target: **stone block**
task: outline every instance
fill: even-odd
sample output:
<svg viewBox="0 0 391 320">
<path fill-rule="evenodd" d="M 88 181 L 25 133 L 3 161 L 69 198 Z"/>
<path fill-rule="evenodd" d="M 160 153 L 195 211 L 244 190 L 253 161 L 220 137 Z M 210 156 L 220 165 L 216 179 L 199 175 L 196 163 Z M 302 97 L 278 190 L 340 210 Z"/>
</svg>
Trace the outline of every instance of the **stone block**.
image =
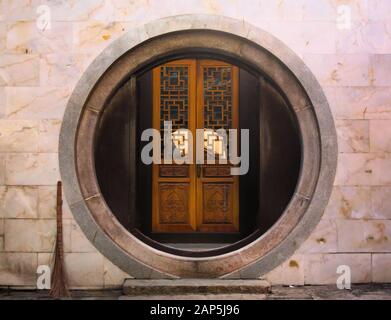
<svg viewBox="0 0 391 320">
<path fill-rule="evenodd" d="M 112 8 L 111 1 L 97 0 L 85 0 L 83 1 L 78 1 L 74 3 L 66 1 L 64 2 L 55 2 L 49 1 L 47 2 L 51 8 L 53 20 L 56 21 L 71 21 L 94 20 L 105 20 L 111 21 Z"/>
<path fill-rule="evenodd" d="M 39 186 L 38 189 L 38 212 L 39 218 L 44 219 L 50 218 L 55 219 L 56 217 L 56 194 L 57 190 L 56 186 Z"/>
<path fill-rule="evenodd" d="M 0 20 L 10 21 L 21 20 L 34 20 L 37 16 L 36 11 L 36 7 L 40 1 L 34 0 L 21 0 L 19 1 L 5 0 L 0 2 Z"/>
<path fill-rule="evenodd" d="M 95 56 L 95 54 L 88 55 L 88 54 L 55 53 L 53 54 L 41 55 L 40 64 L 40 80 L 41 86 L 47 86 L 60 87 L 66 85 L 73 87 L 80 78 L 87 67 Z"/>
<path fill-rule="evenodd" d="M 316 21 L 318 22 L 286 21 L 279 21 L 271 21 L 264 29 L 278 38 L 282 41 L 299 55 L 308 54 L 335 54 L 335 23 L 331 22 L 324 22 Z"/>
<path fill-rule="evenodd" d="M 391 152 L 391 120 L 370 120 L 370 142 L 371 152 Z"/>
<path fill-rule="evenodd" d="M 0 87 L 0 119 L 3 119 L 5 115 L 6 101 L 5 89 L 4 87 Z"/>
<path fill-rule="evenodd" d="M 107 23 L 100 21 L 88 21 L 84 22 L 76 22 L 73 24 L 74 30 L 74 50 L 82 53 L 87 52 L 94 53 L 101 52 L 105 48 L 113 41 L 126 33 L 134 25 L 129 23 L 119 22 L 113 22 Z"/>
<path fill-rule="evenodd" d="M 372 175 L 373 165 L 372 161 L 376 158 L 376 155 L 365 153 L 342 153 L 338 155 L 338 160 L 337 171 L 335 181 L 336 186 L 349 186 L 366 185 L 370 185 L 372 180 Z"/>
<path fill-rule="evenodd" d="M 308 239 L 301 245 L 298 252 L 301 253 L 316 253 L 337 252 L 337 230 L 335 221 L 331 220 L 326 220 L 322 219 L 319 223 Z"/>
<path fill-rule="evenodd" d="M 65 253 L 65 266 L 66 274 L 68 281 L 70 287 L 74 289 L 77 288 L 101 288 L 104 286 L 103 273 L 104 272 L 103 265 L 103 256 L 99 253 Z"/>
<path fill-rule="evenodd" d="M 110 2 L 112 11 L 110 13 L 113 21 L 130 21 L 135 24 L 141 23 L 145 21 L 145 17 L 148 17 L 148 20 L 154 19 L 154 15 L 158 14 L 157 10 L 153 10 L 153 7 L 147 5 L 148 1 L 144 0 L 134 1 L 136 2 L 131 2 L 124 0 L 114 0 Z M 202 3 L 198 2 L 199 7 L 203 5 Z M 180 5 L 186 2 L 181 2 L 177 4 Z M 185 3 L 190 2 L 189 0 Z"/>
<path fill-rule="evenodd" d="M 0 217 L 5 218 L 17 218 L 32 219 L 38 217 L 38 192 L 36 187 L 24 186 L 0 186 Z"/>
<path fill-rule="evenodd" d="M 338 141 L 338 152 L 369 152 L 369 120 L 336 120 L 336 126 Z"/>
<path fill-rule="evenodd" d="M 336 33 L 336 50 L 338 54 L 350 54 L 369 53 L 370 50 L 368 42 L 364 35 L 367 30 L 367 23 L 361 20 L 359 21 L 350 22 L 350 28 L 337 28 Z"/>
<path fill-rule="evenodd" d="M 38 253 L 37 259 L 38 265 L 47 265 L 51 268 L 54 261 L 54 252 L 51 253 Z"/>
<path fill-rule="evenodd" d="M 376 54 L 391 54 L 391 34 L 390 36 L 391 28 L 391 19 L 380 21 L 369 21 L 366 25 L 363 35 L 368 43 L 368 52 Z"/>
<path fill-rule="evenodd" d="M 56 231 L 56 223 L 54 219 L 44 219 L 40 220 L 32 219 L 6 219 L 4 227 L 5 247 L 5 251 L 10 252 L 50 252 L 53 250 L 54 246 Z"/>
<path fill-rule="evenodd" d="M 4 117 L 8 119 L 62 119 L 67 101 L 70 95 L 70 88 L 64 87 L 9 87 L 5 88 L 6 100 L 4 112 Z M 64 83 L 61 85 L 65 85 L 68 83 Z"/>
<path fill-rule="evenodd" d="M 0 54 L 0 86 L 39 86 L 39 58 L 37 55 L 23 54 Z"/>
<path fill-rule="evenodd" d="M 391 221 L 391 187 L 383 186 L 373 186 L 371 192 L 371 198 L 373 214 L 373 218 L 376 219 L 390 219 Z"/>
<path fill-rule="evenodd" d="M 0 286 L 21 286 L 36 285 L 37 253 L 14 253 L 0 252 Z"/>
<path fill-rule="evenodd" d="M 334 88 L 327 87 L 326 91 L 330 104 L 333 114 L 336 119 L 391 119 L 391 89 L 387 87 L 332 87 Z"/>
<path fill-rule="evenodd" d="M 1 22 L 1 18 L 0 20 L 0 54 L 5 52 L 4 51 L 6 46 L 6 35 L 7 37 L 6 28 L 6 23 Z M 0 15 L 1 17 L 1 12 Z"/>
<path fill-rule="evenodd" d="M 80 228 L 75 221 L 71 221 L 71 251 L 74 252 L 92 252 L 96 254 L 97 250 L 86 237 Z"/>
<path fill-rule="evenodd" d="M 377 153 L 373 160 L 371 164 L 373 172 L 372 177 L 372 185 L 381 186 L 387 186 L 391 185 L 391 154 L 389 153 Z"/>
<path fill-rule="evenodd" d="M 364 115 L 366 119 L 391 119 L 391 87 L 372 87 L 366 89 L 362 98 L 362 103 L 365 107 Z"/>
<path fill-rule="evenodd" d="M 388 0 L 373 0 L 375 1 L 371 1 L 371 5 L 369 6 L 368 7 L 368 15 L 369 19 L 374 20 L 387 20 L 391 19 L 391 17 L 390 4 Z"/>
<path fill-rule="evenodd" d="M 63 220 L 63 244 L 64 252 L 72 252 L 71 247 L 71 237 L 72 221 L 68 220 Z M 54 246 L 53 249 L 50 253 L 46 252 L 39 252 L 38 257 L 38 263 L 41 264 L 46 264 L 50 266 L 52 266 L 54 261 L 54 256 L 53 258 L 54 252 Z M 57 234 L 55 234 L 56 238 Z"/>
<path fill-rule="evenodd" d="M 22 153 L 20 154 L 8 154 L 6 158 L 6 183 L 9 185 L 55 185 L 59 179 L 58 159 L 58 155 L 54 153 Z"/>
<path fill-rule="evenodd" d="M 111 11 L 108 10 L 110 3 L 103 0 L 88 0 L 73 2 L 66 1 L 36 0 L 21 0 L 15 1 L 9 0 L 5 0 L 0 3 L 1 8 L 0 12 L 3 12 L 4 17 L 3 19 L 7 21 L 15 21 L 36 20 L 39 15 L 37 13 L 37 7 L 41 5 L 45 5 L 49 7 L 52 21 L 76 21 L 90 19 L 94 20 L 97 19 L 109 19 Z"/>
<path fill-rule="evenodd" d="M 349 266 L 351 271 L 351 277 L 352 283 L 367 283 L 371 282 L 371 254 L 310 254 L 306 256 L 305 263 L 305 285 L 316 285 L 335 284 L 340 274 L 337 274 L 337 270 L 338 266 L 345 265 Z"/>
<path fill-rule="evenodd" d="M 350 29 L 345 29 L 337 30 L 337 38 L 336 45 L 338 53 L 347 54 L 365 53 L 378 54 L 387 54 L 391 53 L 391 39 L 390 37 L 391 25 L 390 21 L 370 21 L 360 20 L 352 23 Z"/>
<path fill-rule="evenodd" d="M 330 1 L 320 1 L 314 2 L 310 0 L 303 0 L 303 19 L 307 21 L 336 21 L 336 9 Z"/>
<path fill-rule="evenodd" d="M 304 54 L 304 61 L 309 67 L 323 86 L 368 86 L 370 83 L 370 63 L 369 56 L 365 54 L 347 55 L 342 55 L 308 54 Z"/>
<path fill-rule="evenodd" d="M 378 283 L 391 283 L 391 254 L 373 254 L 372 257 L 372 278 L 373 282 Z"/>
<path fill-rule="evenodd" d="M 309 0 L 304 0 L 303 7 L 304 14 L 303 18 L 306 20 L 321 21 L 336 21 L 339 15 L 338 10 L 338 6 L 342 5 L 346 5 L 350 7 L 351 17 L 352 21 L 363 20 L 367 20 L 368 16 L 367 11 L 368 6 L 367 4 L 367 0 L 343 0 L 345 1 L 331 0 L 332 1 L 324 0 L 315 1 Z"/>
<path fill-rule="evenodd" d="M 39 139 L 38 132 L 38 124 L 36 121 L 8 120 L 0 120 L 0 152 L 37 152 L 38 150 Z"/>
<path fill-rule="evenodd" d="M 371 79 L 372 77 L 371 84 L 372 84 L 376 86 L 391 86 L 391 74 L 389 71 L 391 68 L 391 54 L 376 54 L 378 55 L 373 55 L 372 54 L 370 64 L 371 62 Z"/>
<path fill-rule="evenodd" d="M 71 238 L 73 226 L 74 221 L 69 219 L 64 219 L 63 217 L 63 238 L 64 248 L 64 252 L 72 252 L 72 240 Z"/>
<path fill-rule="evenodd" d="M 67 52 L 72 50 L 72 31 L 73 27 L 71 23 L 50 21 L 50 27 L 43 29 L 38 28 L 36 20 L 32 21 L 17 21 L 8 24 L 7 37 L 7 47 L 6 49 L 8 53 L 17 53 L 24 54 L 28 53 L 37 54 L 44 54 L 60 52 Z"/>
<path fill-rule="evenodd" d="M 338 242 L 338 250 L 341 252 L 391 252 L 391 220 L 337 220 Z"/>
<path fill-rule="evenodd" d="M 267 281 L 274 285 L 304 285 L 304 259 L 303 255 L 295 254 L 282 264 L 264 276 Z"/>
<path fill-rule="evenodd" d="M 60 133 L 61 124 L 61 120 L 41 120 L 39 124 L 39 152 L 45 153 L 45 152 L 49 153 L 53 153 L 58 152 L 59 137 Z"/>
<path fill-rule="evenodd" d="M 4 185 L 5 184 L 6 168 L 6 154 L 1 154 L 0 152 L 0 185 Z"/>
<path fill-rule="evenodd" d="M 389 169 L 391 166 L 391 157 L 390 153 L 341 153 L 338 157 L 338 163 L 335 184 L 339 186 L 356 186 L 363 185 L 386 186 L 391 185 L 391 172 Z"/>
<path fill-rule="evenodd" d="M 253 13 L 258 13 L 258 20 L 262 20 L 297 21 L 301 21 L 304 15 L 303 6 L 303 0 L 299 0 L 295 1 L 290 0 L 278 2 L 273 2 L 266 0 L 259 0 L 261 1 L 256 1 L 254 6 L 248 6 L 247 10 L 250 11 L 250 9 Z M 224 1 L 219 1 L 223 7 L 227 7 Z M 238 11 L 241 11 L 240 1 Z"/>
<path fill-rule="evenodd" d="M 352 186 L 334 186 L 329 202 L 325 210 L 324 214 L 323 219 L 367 219 L 372 217 L 371 202 L 371 191 L 370 187 Z"/>
</svg>

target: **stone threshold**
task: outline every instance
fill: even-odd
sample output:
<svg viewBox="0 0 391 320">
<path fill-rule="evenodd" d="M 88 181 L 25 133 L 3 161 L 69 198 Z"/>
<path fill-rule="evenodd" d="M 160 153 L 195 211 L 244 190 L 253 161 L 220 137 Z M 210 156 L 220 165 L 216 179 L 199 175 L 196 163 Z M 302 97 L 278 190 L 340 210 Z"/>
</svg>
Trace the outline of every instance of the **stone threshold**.
<svg viewBox="0 0 391 320">
<path fill-rule="evenodd" d="M 260 279 L 248 280 L 236 280 L 214 279 L 172 279 L 174 280 L 163 279 L 155 280 L 126 279 L 123 286 L 123 295 L 128 296 L 142 296 L 187 295 L 200 295 L 211 294 L 216 295 L 239 294 L 266 294 L 271 292 L 271 286 L 269 282 Z"/>
</svg>

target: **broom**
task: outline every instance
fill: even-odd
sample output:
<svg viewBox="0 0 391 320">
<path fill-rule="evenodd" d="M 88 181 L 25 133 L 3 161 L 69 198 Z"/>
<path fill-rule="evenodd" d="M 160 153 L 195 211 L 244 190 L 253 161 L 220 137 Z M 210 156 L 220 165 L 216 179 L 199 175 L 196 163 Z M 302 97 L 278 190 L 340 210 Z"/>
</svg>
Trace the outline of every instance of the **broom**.
<svg viewBox="0 0 391 320">
<path fill-rule="evenodd" d="M 70 297 L 70 293 L 67 287 L 66 279 L 65 275 L 63 253 L 63 241 L 62 208 L 62 186 L 61 181 L 57 181 L 57 202 L 56 206 L 57 220 L 57 229 L 56 242 L 54 256 L 54 263 L 52 277 L 51 285 L 51 289 L 49 293 L 53 298 Z"/>
</svg>

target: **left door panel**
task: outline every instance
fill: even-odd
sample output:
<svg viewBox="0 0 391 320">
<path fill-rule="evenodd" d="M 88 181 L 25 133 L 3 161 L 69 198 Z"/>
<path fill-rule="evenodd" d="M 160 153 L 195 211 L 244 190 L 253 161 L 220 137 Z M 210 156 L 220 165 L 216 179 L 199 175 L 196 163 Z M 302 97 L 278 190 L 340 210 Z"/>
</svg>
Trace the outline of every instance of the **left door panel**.
<svg viewBox="0 0 391 320">
<path fill-rule="evenodd" d="M 182 129 L 187 129 L 191 132 L 195 132 L 196 118 L 196 64 L 195 60 L 182 59 L 161 65 L 153 69 L 153 127 L 160 131 L 162 139 L 161 143 L 162 157 L 163 152 L 164 122 L 170 120 L 173 139 L 181 139 L 181 146 L 187 137 Z M 152 225 L 152 232 L 195 232 L 196 226 L 195 208 L 195 166 L 190 164 L 177 165 L 169 161 L 162 159 L 161 164 L 153 164 Z M 181 153 L 189 152 L 189 149 L 181 149 Z M 194 148 L 191 143 L 187 146 Z"/>
</svg>

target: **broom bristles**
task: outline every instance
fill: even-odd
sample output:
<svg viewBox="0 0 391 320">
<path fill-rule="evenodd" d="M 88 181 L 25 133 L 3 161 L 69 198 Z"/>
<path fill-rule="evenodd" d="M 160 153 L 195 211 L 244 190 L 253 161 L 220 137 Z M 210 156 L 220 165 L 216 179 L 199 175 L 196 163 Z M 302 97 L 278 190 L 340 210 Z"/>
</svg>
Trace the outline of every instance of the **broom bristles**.
<svg viewBox="0 0 391 320">
<path fill-rule="evenodd" d="M 67 287 L 67 284 L 65 278 L 65 272 L 62 260 L 59 255 L 58 252 L 59 250 L 57 244 L 56 246 L 56 252 L 55 259 L 52 276 L 52 282 L 51 286 L 50 295 L 55 298 L 68 297 L 70 296 L 70 293 Z"/>
<path fill-rule="evenodd" d="M 57 204 L 56 208 L 57 218 L 57 230 L 55 250 L 53 271 L 52 273 L 52 277 L 50 295 L 55 298 L 70 297 L 70 293 L 67 286 L 66 277 L 64 268 L 63 251 L 62 222 L 62 188 L 61 181 L 58 181 L 57 186 Z"/>
</svg>

